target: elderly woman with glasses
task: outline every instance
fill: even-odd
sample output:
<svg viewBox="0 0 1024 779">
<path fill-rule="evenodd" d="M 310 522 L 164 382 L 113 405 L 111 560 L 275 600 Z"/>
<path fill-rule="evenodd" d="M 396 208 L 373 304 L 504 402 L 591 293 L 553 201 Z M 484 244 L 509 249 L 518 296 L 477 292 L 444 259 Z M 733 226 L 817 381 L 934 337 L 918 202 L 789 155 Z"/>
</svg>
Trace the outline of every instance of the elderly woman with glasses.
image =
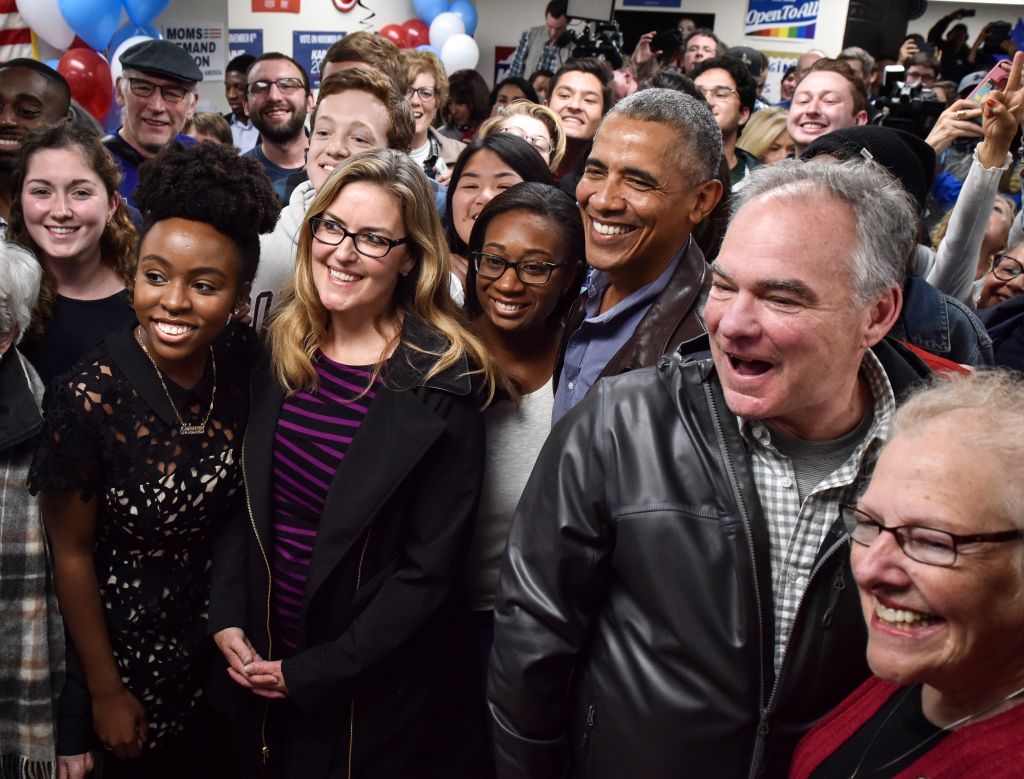
<svg viewBox="0 0 1024 779">
<path fill-rule="evenodd" d="M 852 564 L 868 629 L 867 661 L 875 675 L 810 731 L 797 749 L 790 779 L 833 777 L 1019 777 L 1024 753 L 1024 610 L 1024 494 L 1019 480 L 1012 477 L 1024 453 L 1019 431 L 1024 425 L 1024 381 L 1011 373 L 993 371 L 943 379 L 911 398 L 895 416 L 893 437 L 881 454 L 868 489 L 856 505 L 841 508 L 852 543 Z"/>
<path fill-rule="evenodd" d="M 1015 245 L 1006 251 L 995 255 L 988 271 L 980 280 L 981 286 L 977 314 L 987 330 L 993 344 L 994 365 L 1024 371 L 1024 242 Z"/>
<path fill-rule="evenodd" d="M 432 125 L 441 106 L 445 105 L 448 97 L 448 80 L 444 67 L 436 55 L 427 51 L 402 50 L 409 86 L 405 95 L 412 112 L 415 130 L 412 140 L 410 154 L 415 161 L 423 166 L 425 172 L 430 178 L 445 182 L 450 176 L 450 169 L 455 163 L 466 144 L 460 140 L 440 134 Z"/>
</svg>

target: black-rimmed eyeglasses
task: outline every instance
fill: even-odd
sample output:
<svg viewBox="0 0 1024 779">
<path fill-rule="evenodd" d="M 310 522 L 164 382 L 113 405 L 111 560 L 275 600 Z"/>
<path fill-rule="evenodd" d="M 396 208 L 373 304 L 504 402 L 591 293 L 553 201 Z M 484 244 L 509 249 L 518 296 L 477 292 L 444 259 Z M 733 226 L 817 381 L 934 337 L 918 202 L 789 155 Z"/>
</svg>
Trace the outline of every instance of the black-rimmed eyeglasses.
<svg viewBox="0 0 1024 779">
<path fill-rule="evenodd" d="M 1024 274 L 1024 266 L 1016 259 L 1006 254 L 998 254 L 993 258 L 991 271 L 995 278 L 1005 282 L 1009 282 L 1014 280 Z"/>
<path fill-rule="evenodd" d="M 552 263 L 537 261 L 531 261 L 511 262 L 497 255 L 481 252 L 470 252 L 478 276 L 492 280 L 501 278 L 509 267 L 513 268 L 517 277 L 522 283 L 530 285 L 544 285 L 549 281 L 553 271 L 567 263 Z"/>
<path fill-rule="evenodd" d="M 127 77 L 129 89 L 133 95 L 143 98 L 150 98 L 158 89 L 163 100 L 168 103 L 175 104 L 181 102 L 191 90 L 183 86 L 177 85 L 157 84 L 146 79 L 134 77 Z"/>
<path fill-rule="evenodd" d="M 904 554 L 915 561 L 933 566 L 950 567 L 956 563 L 959 545 L 979 543 L 1002 543 L 1024 538 L 1024 530 L 1011 530 L 981 534 L 959 535 L 936 529 L 914 525 L 887 527 L 878 520 L 851 505 L 841 505 L 840 511 L 843 522 L 852 540 L 864 546 L 869 546 L 884 532 L 891 533 Z"/>
<path fill-rule="evenodd" d="M 356 233 L 348 231 L 344 226 L 332 220 L 321 217 L 311 217 L 310 222 L 312 234 L 314 239 L 327 245 L 338 246 L 347 238 L 351 238 L 355 249 L 359 253 L 369 257 L 379 259 L 385 257 L 394 247 L 407 243 L 408 237 L 400 239 L 392 239 L 373 233 Z"/>
<path fill-rule="evenodd" d="M 440 91 L 434 87 L 423 87 L 417 88 L 413 87 L 409 87 L 406 92 L 406 98 L 411 100 L 415 93 L 421 101 L 426 102 L 433 100 Z"/>
</svg>

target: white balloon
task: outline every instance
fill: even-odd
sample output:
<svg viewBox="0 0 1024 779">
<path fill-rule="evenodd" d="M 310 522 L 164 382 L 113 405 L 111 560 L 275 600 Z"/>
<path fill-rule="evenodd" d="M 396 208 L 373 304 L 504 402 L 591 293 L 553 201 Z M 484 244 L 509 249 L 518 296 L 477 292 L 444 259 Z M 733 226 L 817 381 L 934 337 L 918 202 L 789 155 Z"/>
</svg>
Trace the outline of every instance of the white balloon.
<svg viewBox="0 0 1024 779">
<path fill-rule="evenodd" d="M 453 36 L 465 33 L 465 26 L 461 17 L 454 13 L 444 12 L 437 15 L 431 23 L 429 30 L 429 43 L 439 51 L 443 51 L 445 43 Z"/>
<path fill-rule="evenodd" d="M 152 40 L 149 36 L 141 35 L 128 38 L 119 45 L 112 55 L 110 63 L 110 67 L 112 78 L 115 84 L 118 78 L 122 75 L 123 67 L 120 61 L 120 56 L 129 48 L 137 44 L 145 41 Z"/>
<path fill-rule="evenodd" d="M 60 12 L 58 5 L 58 0 L 16 0 L 16 5 L 18 12 L 32 31 L 52 46 L 62 51 L 68 48 L 73 41 L 75 34 Z"/>
<path fill-rule="evenodd" d="M 479 49 L 477 43 L 471 36 L 464 34 L 457 34 L 450 37 L 442 48 L 440 58 L 448 74 L 464 69 L 475 69 L 479 59 Z"/>
</svg>

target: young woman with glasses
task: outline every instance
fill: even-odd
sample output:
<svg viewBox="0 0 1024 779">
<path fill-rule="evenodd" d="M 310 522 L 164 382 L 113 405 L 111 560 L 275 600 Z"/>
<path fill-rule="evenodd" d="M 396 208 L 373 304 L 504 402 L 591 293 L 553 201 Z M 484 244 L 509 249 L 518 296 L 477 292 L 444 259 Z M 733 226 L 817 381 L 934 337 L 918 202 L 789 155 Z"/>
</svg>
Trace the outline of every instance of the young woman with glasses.
<svg viewBox="0 0 1024 779">
<path fill-rule="evenodd" d="M 346 159 L 317 191 L 300 231 L 294 280 L 268 332 L 269 360 L 253 374 L 253 410 L 244 448 L 247 514 L 238 520 L 215 563 L 210 629 L 228 664 L 223 700 L 237 709 L 236 721 L 245 724 L 243 760 L 266 764 L 276 777 L 417 776 L 482 776 L 482 719 L 472 666 L 472 643 L 463 583 L 466 550 L 478 500 L 483 458 L 483 407 L 499 383 L 482 341 L 465 329 L 450 296 L 444 239 L 423 170 L 404 153 L 383 148 Z M 247 762 L 242 774 L 257 775 Z"/>
</svg>

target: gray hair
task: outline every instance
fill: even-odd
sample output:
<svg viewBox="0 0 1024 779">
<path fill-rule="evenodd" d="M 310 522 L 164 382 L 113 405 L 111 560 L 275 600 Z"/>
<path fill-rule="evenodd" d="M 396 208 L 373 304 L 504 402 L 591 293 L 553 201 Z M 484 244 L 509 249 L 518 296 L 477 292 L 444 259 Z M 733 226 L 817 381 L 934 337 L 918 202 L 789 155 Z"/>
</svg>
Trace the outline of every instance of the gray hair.
<svg viewBox="0 0 1024 779">
<path fill-rule="evenodd" d="M 895 415 L 892 435 L 911 434 L 928 429 L 944 420 L 957 422 L 957 434 L 950 443 L 962 446 L 991 468 L 1002 466 L 1014 471 L 1024 459 L 1024 439 L 1018 434 L 1024 427 L 1024 375 L 1005 370 L 996 369 L 964 374 L 936 374 L 930 383 L 913 393 Z M 1024 484 L 1018 478 L 1003 479 L 996 497 L 1000 512 L 1015 527 L 1024 529 Z"/>
<path fill-rule="evenodd" d="M 852 249 L 853 296 L 860 306 L 874 301 L 888 289 L 902 284 L 907 261 L 916 244 L 916 209 L 902 185 L 877 163 L 856 158 L 840 163 L 822 160 L 783 160 L 768 166 L 761 166 L 748 174 L 740 191 L 733 194 L 733 205 L 730 223 L 745 206 L 756 200 L 772 199 L 786 201 L 810 198 L 818 202 L 821 208 L 831 207 L 822 199 L 830 197 L 848 205 L 853 212 L 856 222 L 857 244 Z"/>
<path fill-rule="evenodd" d="M 864 49 L 857 46 L 850 46 L 843 49 L 836 58 L 840 60 L 856 59 L 862 63 L 865 80 L 870 78 L 875 65 L 875 59 Z"/>
<path fill-rule="evenodd" d="M 722 133 L 707 103 L 675 90 L 660 88 L 652 88 L 638 91 L 615 104 L 602 122 L 602 127 L 607 118 L 616 115 L 632 120 L 654 122 L 665 124 L 675 131 L 680 140 L 676 150 L 677 163 L 680 171 L 692 185 L 716 178 L 722 154 Z"/>
<path fill-rule="evenodd" d="M 0 338 L 4 338 L 16 332 L 15 344 L 19 341 L 28 328 L 39 292 L 42 274 L 42 267 L 33 254 L 27 249 L 17 244 L 0 241 Z"/>
</svg>

